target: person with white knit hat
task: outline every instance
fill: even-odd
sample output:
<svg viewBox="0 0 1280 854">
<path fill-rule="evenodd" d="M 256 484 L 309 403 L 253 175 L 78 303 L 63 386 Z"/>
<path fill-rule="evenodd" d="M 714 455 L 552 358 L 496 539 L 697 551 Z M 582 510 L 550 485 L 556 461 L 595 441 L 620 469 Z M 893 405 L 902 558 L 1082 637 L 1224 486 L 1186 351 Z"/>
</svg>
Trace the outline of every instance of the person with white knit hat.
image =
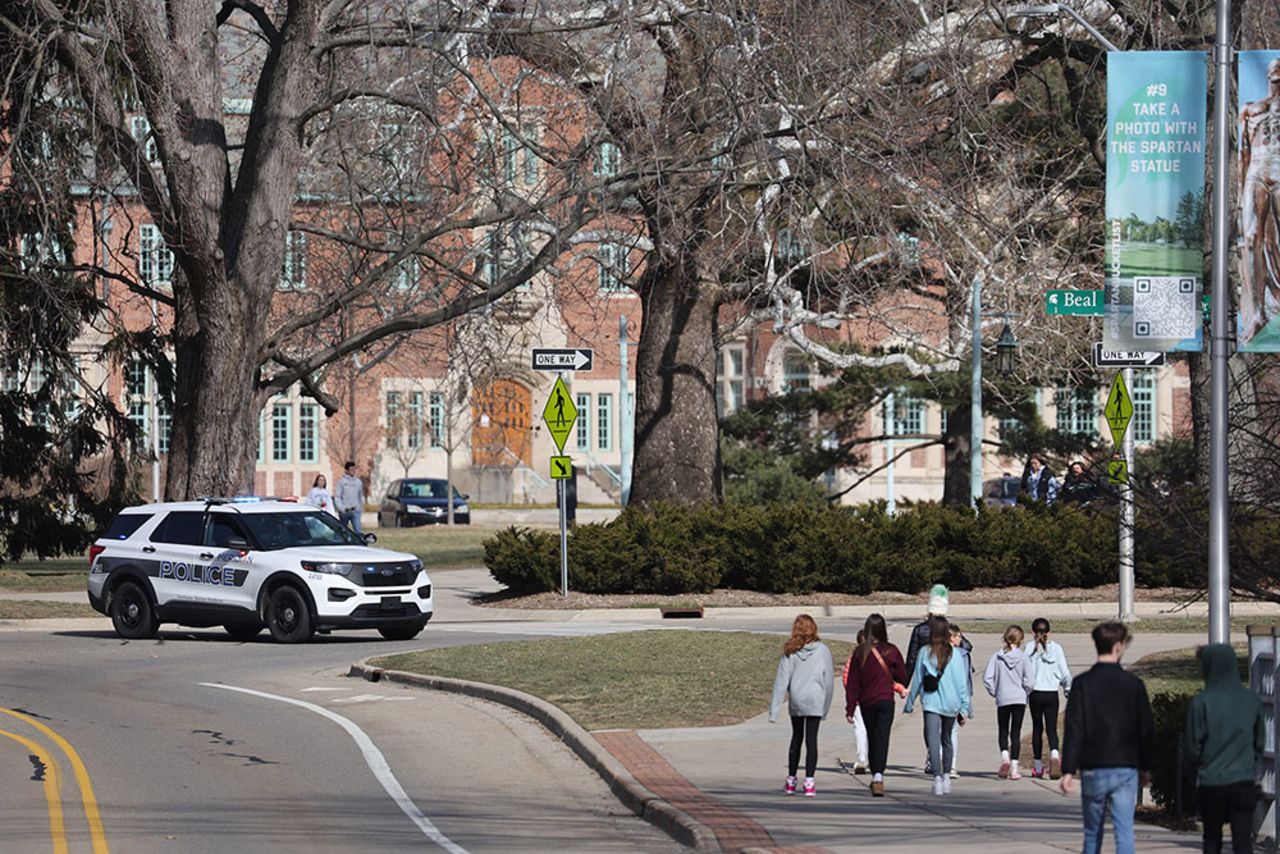
<svg viewBox="0 0 1280 854">
<path fill-rule="evenodd" d="M 908 648 L 906 659 L 907 674 L 915 674 L 916 660 L 922 649 L 927 647 L 930 641 L 929 617 L 934 616 L 947 617 L 949 608 L 949 590 L 943 583 L 933 584 L 928 593 L 926 618 L 913 629 Z M 972 649 L 972 644 L 965 638 L 960 645 L 969 653 Z M 926 773 L 931 773 L 926 755 Z M 956 774 L 954 762 L 952 768 L 953 774 Z"/>
</svg>

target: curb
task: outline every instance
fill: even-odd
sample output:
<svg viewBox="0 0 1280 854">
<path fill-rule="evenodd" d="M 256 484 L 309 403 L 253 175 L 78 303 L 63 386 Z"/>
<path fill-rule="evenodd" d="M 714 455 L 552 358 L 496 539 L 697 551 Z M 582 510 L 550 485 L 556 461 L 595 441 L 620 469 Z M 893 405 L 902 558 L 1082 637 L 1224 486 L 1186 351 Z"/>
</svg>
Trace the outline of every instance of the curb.
<svg viewBox="0 0 1280 854">
<path fill-rule="evenodd" d="M 713 829 L 655 794 L 637 781 L 622 763 L 606 750 L 579 724 L 558 708 L 536 697 L 506 687 L 457 679 L 423 675 L 374 667 L 366 660 L 352 664 L 347 675 L 375 682 L 386 680 L 422 688 L 474 697 L 498 703 L 525 714 L 540 724 L 570 748 L 587 766 L 597 773 L 623 805 L 682 844 L 701 852 L 722 852 Z"/>
</svg>

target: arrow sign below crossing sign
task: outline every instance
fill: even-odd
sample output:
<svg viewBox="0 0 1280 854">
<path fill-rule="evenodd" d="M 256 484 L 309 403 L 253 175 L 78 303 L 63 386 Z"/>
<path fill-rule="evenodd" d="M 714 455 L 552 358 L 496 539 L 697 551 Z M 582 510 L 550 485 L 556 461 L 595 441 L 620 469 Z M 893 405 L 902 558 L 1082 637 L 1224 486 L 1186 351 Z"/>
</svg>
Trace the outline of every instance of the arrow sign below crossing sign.
<svg viewBox="0 0 1280 854">
<path fill-rule="evenodd" d="M 560 349 L 539 348 L 532 350 L 532 368 L 536 370 L 559 371 L 591 371 L 593 364 L 593 350 L 584 348 Z"/>
</svg>

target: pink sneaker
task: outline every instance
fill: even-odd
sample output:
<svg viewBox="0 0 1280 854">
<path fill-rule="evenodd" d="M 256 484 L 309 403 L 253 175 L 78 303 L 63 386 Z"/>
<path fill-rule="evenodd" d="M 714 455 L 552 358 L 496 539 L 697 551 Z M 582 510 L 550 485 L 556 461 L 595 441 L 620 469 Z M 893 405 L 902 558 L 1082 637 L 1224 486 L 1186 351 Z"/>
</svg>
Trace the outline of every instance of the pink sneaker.
<svg viewBox="0 0 1280 854">
<path fill-rule="evenodd" d="M 1009 777 L 1011 762 L 1008 760 L 1003 760 L 1000 765 L 997 772 L 998 777 L 1003 779 Z"/>
<path fill-rule="evenodd" d="M 789 795 L 794 795 L 796 791 L 796 777 L 790 776 L 786 778 L 784 785 L 784 794 Z"/>
<path fill-rule="evenodd" d="M 1033 768 L 1031 772 L 1031 777 L 1038 779 L 1042 779 L 1046 776 L 1044 767 L 1043 766 L 1039 769 Z"/>
<path fill-rule="evenodd" d="M 1018 780 L 1022 779 L 1022 776 L 1016 768 L 1011 771 L 1009 775 L 1009 780 Z"/>
<path fill-rule="evenodd" d="M 811 779 L 806 779 L 804 783 L 803 792 L 804 797 L 813 798 L 811 797 L 816 797 L 816 789 L 815 782 Z"/>
</svg>

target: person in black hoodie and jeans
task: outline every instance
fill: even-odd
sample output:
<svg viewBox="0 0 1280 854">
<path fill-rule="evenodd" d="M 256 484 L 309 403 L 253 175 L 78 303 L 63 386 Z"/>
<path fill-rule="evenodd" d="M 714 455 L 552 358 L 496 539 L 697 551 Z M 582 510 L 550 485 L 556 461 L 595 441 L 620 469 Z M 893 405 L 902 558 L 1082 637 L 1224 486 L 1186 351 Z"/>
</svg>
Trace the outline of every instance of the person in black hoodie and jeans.
<svg viewBox="0 0 1280 854">
<path fill-rule="evenodd" d="M 1098 663 L 1075 679 L 1065 712 L 1061 790 L 1070 795 L 1076 775 L 1080 775 L 1085 854 L 1101 852 L 1104 812 L 1109 810 L 1113 823 L 1117 854 L 1131 854 L 1134 850 L 1134 816 L 1139 788 L 1150 780 L 1154 734 L 1153 715 L 1145 686 L 1139 678 L 1122 670 L 1119 663 L 1132 637 L 1124 623 L 1110 622 L 1097 625 L 1092 632 Z"/>
</svg>

